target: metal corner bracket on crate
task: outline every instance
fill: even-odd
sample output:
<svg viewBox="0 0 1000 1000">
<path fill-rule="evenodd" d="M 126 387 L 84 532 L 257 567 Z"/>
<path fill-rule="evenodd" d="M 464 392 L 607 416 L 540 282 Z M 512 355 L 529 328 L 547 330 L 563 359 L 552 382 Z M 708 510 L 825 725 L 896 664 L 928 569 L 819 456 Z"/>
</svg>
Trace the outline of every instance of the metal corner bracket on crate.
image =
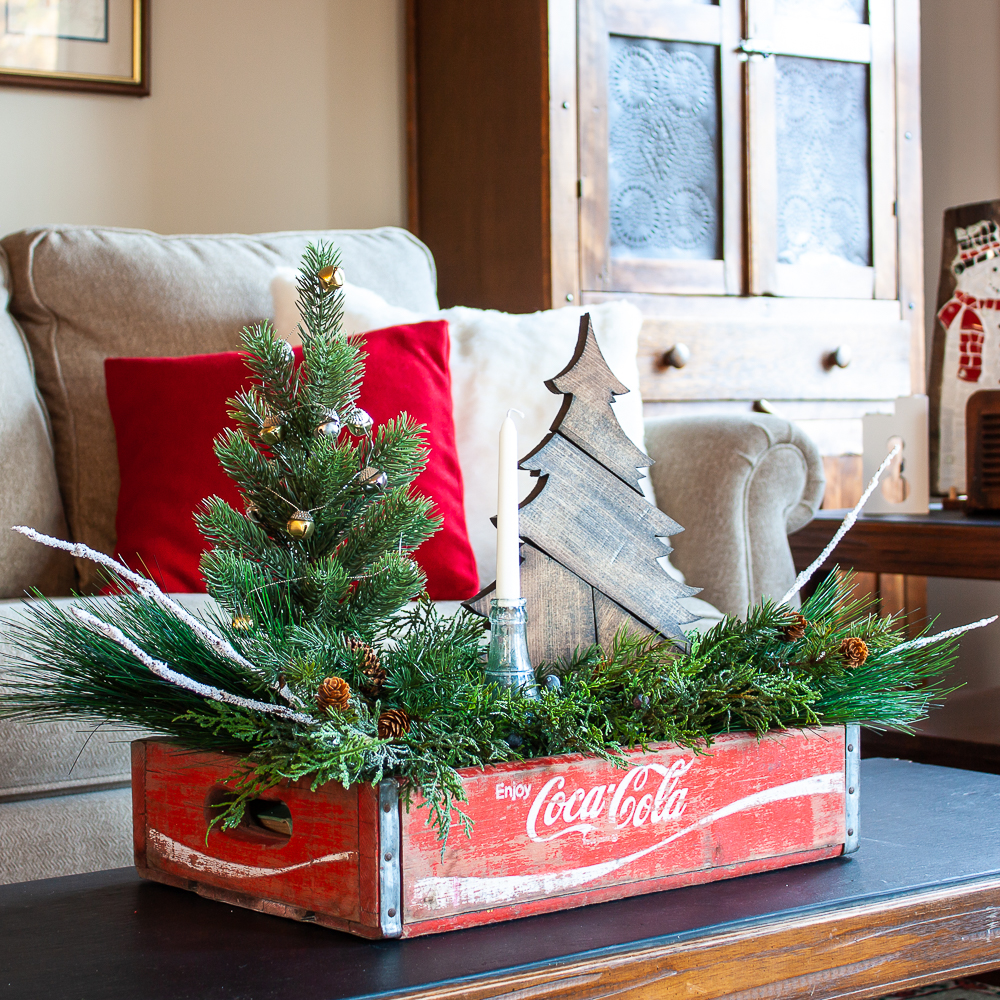
<svg viewBox="0 0 1000 1000">
<path fill-rule="evenodd" d="M 860 725 L 846 725 L 845 730 L 845 832 L 844 855 L 853 854 L 859 849 L 860 840 Z"/>
<path fill-rule="evenodd" d="M 383 935 L 387 938 L 396 938 L 402 935 L 402 913 L 400 839 L 400 816 L 398 782 L 394 779 L 386 779 L 379 783 L 379 810 L 378 814 L 379 832 L 379 881 L 380 923 Z"/>
<path fill-rule="evenodd" d="M 228 754 L 192 753 L 173 741 L 148 739 L 133 742 L 133 802 L 136 865 L 141 875 L 229 903 L 375 938 L 404 938 L 532 915 L 850 854 L 859 848 L 859 729 L 854 725 L 765 733 L 732 733 L 717 737 L 706 754 L 667 742 L 627 753 L 627 768 L 593 757 L 570 755 L 459 770 L 474 827 L 470 840 L 456 824 L 444 852 L 418 797 L 405 809 L 396 779 L 346 788 L 333 781 L 312 791 L 309 779 L 283 783 L 260 794 L 235 829 L 208 828 L 226 796 L 237 759 Z M 277 810 L 284 819 L 267 827 Z"/>
</svg>

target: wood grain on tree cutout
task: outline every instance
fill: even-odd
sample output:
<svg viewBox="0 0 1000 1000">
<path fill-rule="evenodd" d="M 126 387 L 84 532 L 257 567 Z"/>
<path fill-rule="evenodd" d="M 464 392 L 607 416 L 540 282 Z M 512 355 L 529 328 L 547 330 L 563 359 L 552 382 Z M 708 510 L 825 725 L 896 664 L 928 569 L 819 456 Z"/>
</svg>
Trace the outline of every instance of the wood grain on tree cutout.
<svg viewBox="0 0 1000 1000">
<path fill-rule="evenodd" d="M 611 405 L 615 397 L 629 393 L 628 388 L 619 382 L 610 371 L 597 343 L 588 314 L 581 322 L 581 331 L 573 358 L 564 370 L 545 384 L 549 391 L 564 396 L 564 402 L 552 428 L 640 493 L 638 469 L 648 467 L 650 460 L 623 432 Z M 532 468 L 522 462 L 522 468 Z"/>
<path fill-rule="evenodd" d="M 519 536 L 530 544 L 522 547 L 522 592 L 527 602 L 529 652 L 535 664 L 571 655 L 578 648 L 595 641 L 607 644 L 621 626 L 678 638 L 686 624 L 696 620 L 678 601 L 697 592 L 670 577 L 658 561 L 672 550 L 667 538 L 683 530 L 679 524 L 646 500 L 639 489 L 639 470 L 652 462 L 623 432 L 611 405 L 615 397 L 628 391 L 612 373 L 599 348 L 588 313 L 582 318 L 576 350 L 568 366 L 545 385 L 565 399 L 547 437 L 521 460 L 518 467 L 530 471 L 540 481 L 519 509 Z M 473 611 L 488 616 L 492 584 L 465 605 Z"/>
</svg>

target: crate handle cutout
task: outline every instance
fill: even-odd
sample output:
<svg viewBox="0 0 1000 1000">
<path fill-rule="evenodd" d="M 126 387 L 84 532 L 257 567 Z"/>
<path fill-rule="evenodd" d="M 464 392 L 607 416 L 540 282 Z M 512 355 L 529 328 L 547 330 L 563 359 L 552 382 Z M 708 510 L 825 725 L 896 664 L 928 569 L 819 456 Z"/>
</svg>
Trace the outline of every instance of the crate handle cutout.
<svg viewBox="0 0 1000 1000">
<path fill-rule="evenodd" d="M 217 822 L 212 829 L 229 838 L 266 847 L 283 847 L 290 841 L 293 829 L 293 821 L 291 811 L 285 802 L 279 799 L 259 798 L 249 802 L 238 825 L 230 829 L 223 829 Z M 232 790 L 221 784 L 216 784 L 209 789 L 205 799 L 204 814 L 207 827 L 218 816 L 220 809 L 232 802 L 235 797 Z"/>
</svg>

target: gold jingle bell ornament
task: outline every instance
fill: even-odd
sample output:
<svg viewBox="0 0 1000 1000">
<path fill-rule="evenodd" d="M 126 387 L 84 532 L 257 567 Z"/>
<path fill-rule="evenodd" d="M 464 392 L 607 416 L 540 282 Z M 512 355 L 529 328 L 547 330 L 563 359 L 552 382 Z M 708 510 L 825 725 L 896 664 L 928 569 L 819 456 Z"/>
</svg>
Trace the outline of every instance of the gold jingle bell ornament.
<svg viewBox="0 0 1000 1000">
<path fill-rule="evenodd" d="M 343 286 L 345 279 L 343 268 L 331 266 L 326 266 L 319 271 L 317 276 L 323 288 L 327 290 L 338 289 Z"/>
<path fill-rule="evenodd" d="M 251 521 L 257 524 L 261 524 L 263 520 L 263 515 L 258 505 L 252 502 L 247 502 L 245 506 L 245 516 Z"/>
<path fill-rule="evenodd" d="M 232 618 L 231 625 L 232 629 L 239 631 L 251 631 L 254 627 L 254 623 L 253 619 L 247 616 L 235 616 Z"/>
<path fill-rule="evenodd" d="M 362 488 L 369 490 L 382 490 L 386 488 L 388 479 L 387 474 L 383 471 L 371 466 L 363 468 L 359 471 L 358 476 Z"/>
<path fill-rule="evenodd" d="M 312 536 L 315 530 L 315 522 L 311 514 L 307 511 L 295 511 L 288 520 L 286 527 L 287 532 L 291 537 L 304 540 Z"/>
<path fill-rule="evenodd" d="M 315 430 L 316 437 L 322 437 L 337 438 L 341 430 L 341 420 L 339 415 L 335 410 L 328 410 L 321 423 L 318 424 Z"/>
<path fill-rule="evenodd" d="M 370 433 L 373 425 L 373 419 L 367 412 L 360 408 L 356 407 L 343 416 L 343 422 L 352 435 L 359 437 L 364 436 Z"/>
<path fill-rule="evenodd" d="M 260 439 L 267 445 L 272 445 L 276 444 L 282 440 L 284 435 L 284 428 L 280 417 L 276 415 L 270 415 L 265 417 L 259 434 Z"/>
</svg>

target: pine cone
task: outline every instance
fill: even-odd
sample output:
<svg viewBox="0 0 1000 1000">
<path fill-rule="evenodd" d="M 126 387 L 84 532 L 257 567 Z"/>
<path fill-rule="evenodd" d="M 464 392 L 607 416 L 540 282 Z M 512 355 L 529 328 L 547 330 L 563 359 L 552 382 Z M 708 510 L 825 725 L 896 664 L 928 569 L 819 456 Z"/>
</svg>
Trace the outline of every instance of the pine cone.
<svg viewBox="0 0 1000 1000">
<path fill-rule="evenodd" d="M 788 642 L 798 641 L 804 638 L 808 621 L 802 614 L 796 614 L 793 621 L 788 625 L 781 629 L 781 637 L 783 641 Z"/>
<path fill-rule="evenodd" d="M 378 721 L 378 737 L 384 739 L 397 739 L 410 729 L 410 718 L 406 712 L 401 709 L 390 709 L 380 715 Z"/>
<path fill-rule="evenodd" d="M 332 676 L 324 679 L 321 683 L 317 692 L 316 701 L 321 711 L 325 711 L 331 707 L 341 711 L 347 708 L 350 699 L 351 691 L 348 683 L 338 676 Z"/>
<path fill-rule="evenodd" d="M 369 697 L 378 697 L 382 690 L 386 677 L 386 670 L 382 667 L 379 655 L 373 647 L 354 637 L 349 636 L 344 639 L 346 647 L 360 658 L 359 668 L 366 679 L 362 686 L 362 692 Z"/>
<path fill-rule="evenodd" d="M 855 637 L 848 637 L 843 640 L 840 647 L 840 653 L 844 660 L 847 667 L 852 668 L 860 666 L 864 664 L 868 656 L 869 651 L 867 645 L 862 639 Z"/>
</svg>

